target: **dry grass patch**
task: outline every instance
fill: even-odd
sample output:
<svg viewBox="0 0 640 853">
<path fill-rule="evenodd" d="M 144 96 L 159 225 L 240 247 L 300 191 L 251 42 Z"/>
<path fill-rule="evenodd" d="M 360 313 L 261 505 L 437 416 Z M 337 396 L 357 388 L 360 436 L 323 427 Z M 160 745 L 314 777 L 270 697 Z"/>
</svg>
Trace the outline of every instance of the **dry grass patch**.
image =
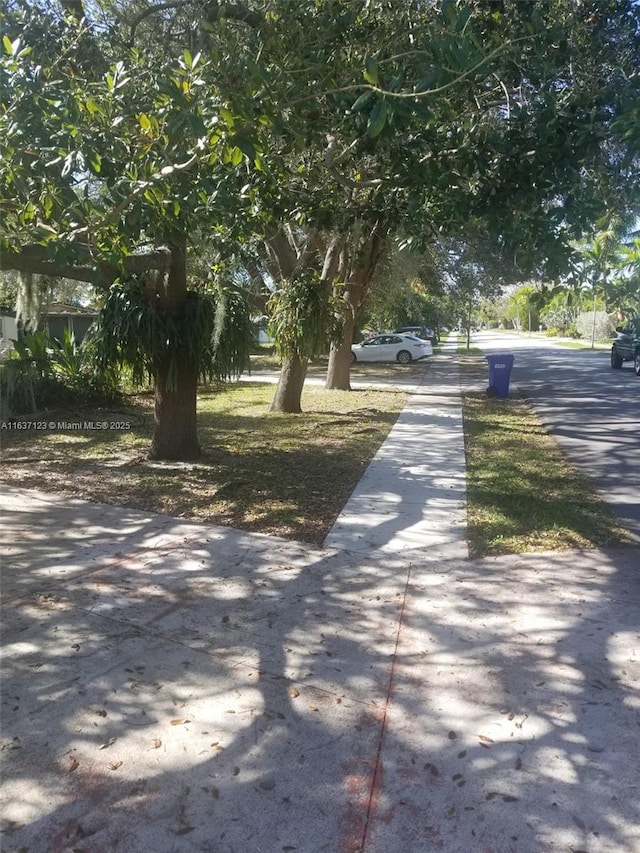
<svg viewBox="0 0 640 853">
<path fill-rule="evenodd" d="M 152 428 L 152 398 L 143 396 L 132 400 L 129 406 L 115 410 L 75 410 L 46 414 L 46 420 L 79 422 L 90 421 L 130 421 L 131 429 L 123 431 L 5 431 L 2 435 L 2 481 L 77 497 L 294 538 L 316 543 L 321 542 L 404 406 L 407 395 L 396 390 L 331 392 L 308 386 L 303 395 L 304 415 L 279 415 L 266 412 L 274 392 L 274 385 L 250 382 L 202 393 L 198 399 L 199 427 L 203 456 L 197 463 L 158 463 L 146 459 Z"/>
</svg>

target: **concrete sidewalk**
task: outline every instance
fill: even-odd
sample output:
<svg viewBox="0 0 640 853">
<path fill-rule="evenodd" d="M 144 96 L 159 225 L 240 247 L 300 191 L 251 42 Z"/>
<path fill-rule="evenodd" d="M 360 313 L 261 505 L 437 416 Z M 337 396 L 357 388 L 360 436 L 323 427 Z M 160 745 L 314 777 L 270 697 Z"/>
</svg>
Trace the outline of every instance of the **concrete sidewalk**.
<svg viewBox="0 0 640 853">
<path fill-rule="evenodd" d="M 380 454 L 322 549 L 270 537 L 5 487 L 0 499 L 3 542 L 2 853 L 149 851 L 156 853 L 280 853 L 431 853 L 582 851 L 612 853 L 640 851 L 640 695 L 640 587 L 637 549 L 579 552 L 468 561 L 460 531 L 464 481 L 446 444 L 461 441 L 455 364 L 436 359 L 391 442 L 403 460 Z M 391 519 L 367 517 L 369 536 L 358 537 L 352 502 L 377 499 L 375 482 L 386 490 Z M 429 416 L 439 448 L 437 455 L 420 442 Z M 424 489 L 426 509 L 418 510 L 417 488 Z M 454 532 L 447 535 L 443 515 L 450 519 Z"/>
<path fill-rule="evenodd" d="M 467 558 L 465 462 L 459 368 L 451 356 L 452 345 L 444 344 L 442 356 L 436 357 L 418 386 L 411 391 L 409 401 L 326 538 L 325 547 L 368 553 L 378 551 L 399 555 L 415 549 L 434 558 Z"/>
</svg>

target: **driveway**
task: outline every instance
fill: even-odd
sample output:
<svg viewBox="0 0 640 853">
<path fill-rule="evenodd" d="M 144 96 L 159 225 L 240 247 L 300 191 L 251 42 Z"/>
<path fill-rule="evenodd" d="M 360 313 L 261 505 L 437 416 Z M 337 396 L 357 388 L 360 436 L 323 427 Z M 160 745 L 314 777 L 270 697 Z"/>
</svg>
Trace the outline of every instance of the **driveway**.
<svg viewBox="0 0 640 853">
<path fill-rule="evenodd" d="M 487 352 L 514 352 L 515 361 L 511 379 L 512 387 L 526 394 L 532 401 L 542 420 L 572 461 L 592 477 L 613 512 L 625 522 L 640 543 L 640 380 L 634 374 L 630 364 L 619 370 L 611 370 L 608 351 L 569 349 L 545 338 L 483 332 L 474 335 L 473 344 Z"/>
</svg>

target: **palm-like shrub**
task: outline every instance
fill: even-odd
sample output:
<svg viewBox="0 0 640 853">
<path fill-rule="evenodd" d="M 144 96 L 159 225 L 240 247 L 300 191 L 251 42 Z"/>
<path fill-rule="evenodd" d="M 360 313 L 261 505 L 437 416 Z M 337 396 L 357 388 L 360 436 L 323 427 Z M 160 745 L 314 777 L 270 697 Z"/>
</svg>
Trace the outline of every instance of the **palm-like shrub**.
<svg viewBox="0 0 640 853">
<path fill-rule="evenodd" d="M 103 370 L 126 367 L 130 368 L 133 382 L 138 385 L 152 379 L 160 365 L 168 365 L 168 390 L 177 387 L 178 367 L 184 365 L 194 368 L 202 381 L 220 380 L 239 375 L 248 364 L 251 336 L 250 318 L 246 304 L 238 292 L 220 287 L 213 293 L 202 294 L 190 290 L 179 310 L 175 312 L 160 308 L 157 298 L 145 291 L 139 281 L 132 279 L 113 286 L 97 319 L 93 341 L 98 361 Z"/>
<path fill-rule="evenodd" d="M 342 327 L 340 320 L 341 303 L 333 295 L 331 289 L 314 273 L 307 273 L 290 280 L 285 280 L 269 300 L 268 309 L 270 315 L 269 332 L 273 336 L 278 353 L 281 357 L 294 356 L 303 361 L 317 356 L 327 351 L 330 343 L 339 341 Z"/>
<path fill-rule="evenodd" d="M 31 413 L 62 405 L 68 402 L 105 404 L 112 402 L 118 395 L 118 377 L 115 371 L 102 369 L 96 360 L 91 335 L 87 337 L 82 345 L 78 345 L 72 332 L 66 329 L 61 339 L 51 339 L 45 330 L 38 330 L 14 342 L 14 350 L 0 368 L 0 393 L 2 417 Z"/>
</svg>

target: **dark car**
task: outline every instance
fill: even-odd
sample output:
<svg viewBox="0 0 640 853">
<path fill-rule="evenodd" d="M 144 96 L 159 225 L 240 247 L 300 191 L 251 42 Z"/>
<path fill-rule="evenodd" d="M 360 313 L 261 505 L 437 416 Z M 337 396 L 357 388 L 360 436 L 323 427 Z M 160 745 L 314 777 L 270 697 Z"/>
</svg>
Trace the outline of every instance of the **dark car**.
<svg viewBox="0 0 640 853">
<path fill-rule="evenodd" d="M 405 326 L 394 330 L 394 333 L 399 334 L 410 334 L 425 340 L 429 340 L 434 346 L 439 342 L 436 333 L 430 327 L 419 325 L 414 325 L 412 326 Z"/>
<path fill-rule="evenodd" d="M 640 319 L 631 322 L 626 328 L 617 328 L 617 335 L 612 345 L 611 354 L 611 367 L 615 369 L 620 369 L 624 361 L 633 361 L 635 374 L 640 377 Z"/>
</svg>

